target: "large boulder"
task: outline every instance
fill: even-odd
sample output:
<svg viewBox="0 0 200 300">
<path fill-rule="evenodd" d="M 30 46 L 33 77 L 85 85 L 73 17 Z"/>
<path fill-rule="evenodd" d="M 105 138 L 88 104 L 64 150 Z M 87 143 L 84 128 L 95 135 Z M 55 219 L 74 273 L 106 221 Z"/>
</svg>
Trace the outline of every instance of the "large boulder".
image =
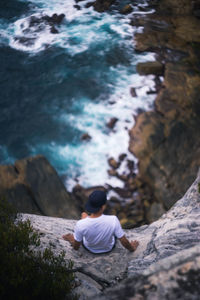
<svg viewBox="0 0 200 300">
<path fill-rule="evenodd" d="M 103 12 L 108 10 L 112 4 L 113 4 L 117 1 L 115 0 L 96 0 L 93 5 L 95 10 L 99 12 Z"/>
<path fill-rule="evenodd" d="M 90 253 L 81 246 L 78 251 L 73 250 L 69 243 L 62 239 L 62 235 L 68 233 L 73 233 L 74 227 L 77 221 L 57 218 L 23 214 L 21 218 L 30 220 L 34 228 L 42 233 L 41 238 L 41 250 L 43 250 L 50 241 L 53 250 L 57 255 L 62 249 L 66 251 L 65 260 L 73 259 L 74 263 L 74 269 L 79 281 L 79 285 L 75 290 L 80 295 L 80 299 L 136 299 L 169 299 L 176 300 L 179 296 L 183 299 L 199 299 L 200 247 L 200 171 L 197 178 L 182 199 L 177 202 L 172 208 L 157 221 L 148 226 L 146 225 L 138 228 L 125 231 L 129 240 L 137 239 L 140 243 L 136 251 L 132 253 L 122 247 L 118 240 L 115 248 L 111 253 L 98 255 Z"/>
<path fill-rule="evenodd" d="M 153 62 L 148 62 L 138 63 L 137 66 L 137 72 L 141 75 L 146 75 L 153 74 L 158 76 L 162 76 L 164 73 L 164 68 L 163 64 L 157 61 L 151 61 Z"/>
<path fill-rule="evenodd" d="M 20 212 L 35 213 L 50 216 L 78 218 L 79 214 L 78 206 L 70 194 L 66 191 L 65 187 L 54 168 L 50 164 L 44 156 L 40 155 L 16 161 L 14 166 L 0 166 L 0 195 L 5 197 L 12 203 L 13 203 Z"/>
</svg>

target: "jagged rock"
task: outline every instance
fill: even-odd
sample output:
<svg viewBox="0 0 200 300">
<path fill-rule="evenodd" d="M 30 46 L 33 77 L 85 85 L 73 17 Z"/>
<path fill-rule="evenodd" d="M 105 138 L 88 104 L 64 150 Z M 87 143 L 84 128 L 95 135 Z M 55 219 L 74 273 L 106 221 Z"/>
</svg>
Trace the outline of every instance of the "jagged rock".
<svg viewBox="0 0 200 300">
<path fill-rule="evenodd" d="M 111 129 L 113 129 L 115 126 L 118 120 L 119 119 L 114 117 L 110 119 L 109 122 L 106 123 L 106 126 Z"/>
<path fill-rule="evenodd" d="M 75 225 L 76 221 L 57 218 L 23 214 L 21 218 L 25 219 L 29 218 L 34 228 L 42 233 L 41 238 L 41 251 L 50 241 L 53 247 L 53 251 L 57 254 L 62 250 L 66 251 L 66 260 L 73 259 L 75 272 L 80 281 L 81 285 L 76 289 L 82 299 L 108 300 L 109 299 L 148 299 L 152 300 L 157 299 L 170 299 L 174 300 L 179 298 L 179 296 L 183 299 L 198 299 L 199 295 L 200 253 L 200 195 L 199 191 L 200 175 L 200 171 L 197 178 L 193 184 L 182 199 L 177 202 L 172 208 L 157 221 L 148 226 L 147 225 L 130 230 L 126 230 L 126 234 L 130 240 L 138 239 L 140 244 L 136 251 L 132 254 L 122 247 L 118 241 L 114 250 L 110 254 L 94 255 L 88 252 L 82 247 L 77 251 L 73 250 L 67 241 L 62 240 L 61 236 L 66 233 L 72 233 Z"/>
<path fill-rule="evenodd" d="M 135 165 L 133 160 L 127 160 L 127 166 L 130 172 L 130 175 L 132 173 L 134 169 L 134 165 Z"/>
<path fill-rule="evenodd" d="M 36 38 L 32 38 L 31 36 L 31 38 L 22 36 L 17 36 L 13 39 L 18 42 L 25 45 L 26 46 L 33 46 L 36 40 Z"/>
<path fill-rule="evenodd" d="M 80 5 L 74 5 L 74 9 L 75 7 L 78 11 L 79 10 L 81 9 Z"/>
<path fill-rule="evenodd" d="M 86 3 L 85 7 L 88 8 L 89 8 L 94 5 L 95 2 L 93 1 L 94 2 L 90 2 Z"/>
<path fill-rule="evenodd" d="M 130 88 L 130 93 L 132 97 L 137 97 L 136 89 L 133 87 Z"/>
<path fill-rule="evenodd" d="M 119 161 L 123 161 L 127 156 L 127 154 L 125 153 L 123 153 L 119 155 Z"/>
<path fill-rule="evenodd" d="M 51 16 L 46 15 L 41 18 L 41 19 L 46 21 L 51 25 L 60 25 L 65 17 L 65 15 L 63 14 L 59 14 L 59 15 L 55 13 L 56 14 L 54 14 Z"/>
<path fill-rule="evenodd" d="M 52 25 L 50 32 L 54 34 L 56 34 L 60 32 L 53 26 Z"/>
<path fill-rule="evenodd" d="M 155 62 L 150 62 L 138 63 L 136 67 L 137 68 L 137 72 L 141 75 L 146 75 L 153 74 L 159 76 L 163 75 L 164 71 L 164 65 L 157 61 L 153 61 Z"/>
<path fill-rule="evenodd" d="M 74 200 L 66 190 L 57 173 L 44 156 L 39 155 L 37 156 L 16 161 L 14 166 L 0 166 L 0 195 L 5 197 L 12 203 L 13 203 L 20 212 L 37 213 L 50 216 L 78 218 L 80 212 L 77 207 L 78 207 Z"/>
</svg>

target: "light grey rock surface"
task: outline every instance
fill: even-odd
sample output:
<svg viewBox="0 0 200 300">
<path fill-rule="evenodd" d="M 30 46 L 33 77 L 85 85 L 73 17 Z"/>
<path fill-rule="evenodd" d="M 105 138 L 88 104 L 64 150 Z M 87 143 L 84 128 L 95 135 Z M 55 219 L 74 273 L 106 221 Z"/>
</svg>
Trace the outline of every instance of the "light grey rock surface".
<svg viewBox="0 0 200 300">
<path fill-rule="evenodd" d="M 199 173 L 196 180 L 182 199 L 177 202 L 172 208 L 157 221 L 148 226 L 147 225 L 131 230 L 126 230 L 127 237 L 131 240 L 136 239 L 141 243 L 134 253 L 130 253 L 117 242 L 115 249 L 110 253 L 106 255 L 95 255 L 91 254 L 81 247 L 78 251 L 73 250 L 67 241 L 62 240 L 62 235 L 66 233 L 72 233 L 75 225 L 76 221 L 63 219 L 24 214 L 23 219 L 29 218 L 34 228 L 43 233 L 41 239 L 43 247 L 50 242 L 56 253 L 62 250 L 66 250 L 66 259 L 72 259 L 75 263 L 74 267 L 81 284 L 77 289 L 78 293 L 81 295 L 80 299 L 122 299 L 176 299 L 180 296 L 183 299 L 199 299 L 200 293 L 199 285 L 200 275 L 200 195 L 199 191 L 200 173 Z M 195 296 L 191 296 L 191 290 Z"/>
<path fill-rule="evenodd" d="M 88 297 L 96 295 L 106 288 L 113 285 L 120 280 L 126 277 L 126 274 L 129 262 L 136 253 L 132 254 L 121 246 L 118 241 L 115 248 L 111 253 L 107 254 L 95 255 L 90 253 L 81 246 L 78 251 L 73 250 L 69 243 L 62 239 L 62 235 L 68 233 L 73 233 L 74 227 L 77 221 L 72 220 L 28 214 L 22 214 L 22 219 L 24 220 L 29 219 L 35 229 L 41 233 L 41 250 L 50 244 L 55 254 L 59 254 L 62 250 L 66 251 L 66 260 L 70 259 L 74 261 L 74 269 L 76 269 L 76 274 L 80 281 L 81 285 L 77 288 L 77 292 L 81 295 L 81 299 L 88 299 Z"/>
</svg>

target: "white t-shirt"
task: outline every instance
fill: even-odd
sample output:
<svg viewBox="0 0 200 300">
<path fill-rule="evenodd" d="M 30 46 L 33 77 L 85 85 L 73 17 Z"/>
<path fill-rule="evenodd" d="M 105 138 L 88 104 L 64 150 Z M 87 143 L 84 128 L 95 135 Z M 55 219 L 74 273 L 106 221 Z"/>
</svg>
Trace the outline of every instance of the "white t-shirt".
<svg viewBox="0 0 200 300">
<path fill-rule="evenodd" d="M 120 223 L 117 217 L 113 215 L 106 215 L 102 214 L 100 217 L 94 218 L 87 217 L 78 221 L 75 227 L 74 237 L 76 241 L 81 242 L 83 241 L 84 246 L 92 252 L 97 253 L 107 252 L 113 249 L 115 241 L 115 237 L 120 238 L 124 235 L 124 231 L 123 231 Z"/>
</svg>

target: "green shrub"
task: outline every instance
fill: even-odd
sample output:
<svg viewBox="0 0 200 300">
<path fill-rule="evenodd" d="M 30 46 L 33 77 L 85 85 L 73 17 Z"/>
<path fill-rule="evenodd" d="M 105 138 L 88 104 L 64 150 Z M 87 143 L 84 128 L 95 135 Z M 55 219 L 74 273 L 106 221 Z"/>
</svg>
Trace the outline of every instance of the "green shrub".
<svg viewBox="0 0 200 300">
<path fill-rule="evenodd" d="M 0 201 L 0 299 L 18 299 L 22 300 L 29 299 L 70 299 L 70 300 L 78 298 L 73 293 L 75 279 L 72 270 L 73 264 L 70 260 L 67 264 L 64 258 L 65 253 L 63 252 L 56 256 L 53 253 L 50 246 L 42 252 L 37 249 L 40 243 L 39 233 L 35 232 L 32 227 L 29 220 L 24 222 L 20 220 L 16 222 L 16 213 L 12 206 L 2 199 Z"/>
</svg>

